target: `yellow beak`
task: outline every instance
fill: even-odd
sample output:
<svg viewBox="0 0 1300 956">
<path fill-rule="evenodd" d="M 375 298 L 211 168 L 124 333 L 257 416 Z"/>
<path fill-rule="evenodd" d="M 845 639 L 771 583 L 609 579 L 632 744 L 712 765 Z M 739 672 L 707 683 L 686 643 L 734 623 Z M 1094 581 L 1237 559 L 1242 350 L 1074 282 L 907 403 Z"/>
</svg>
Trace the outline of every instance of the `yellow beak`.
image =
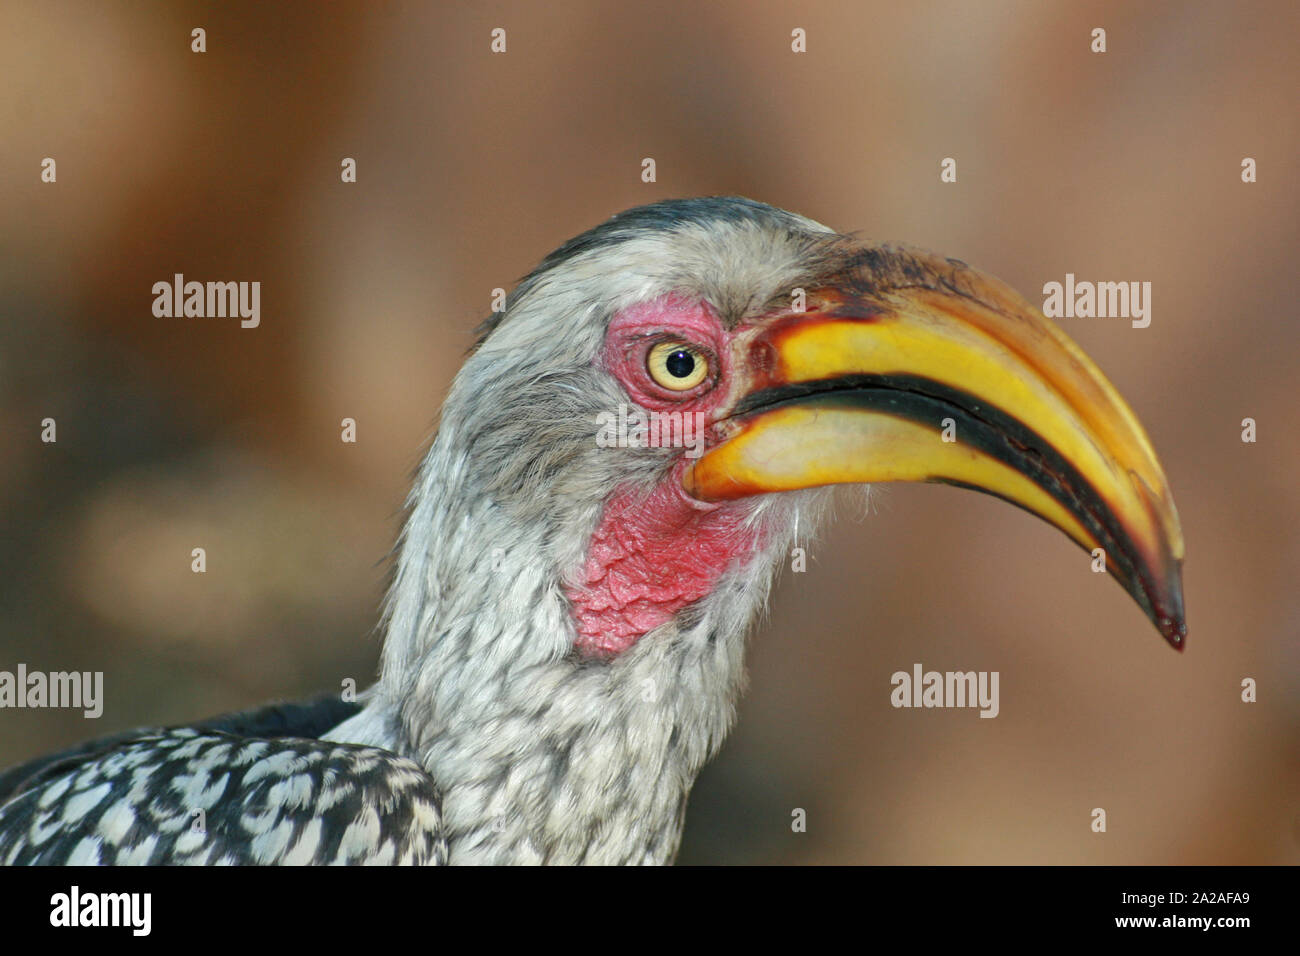
<svg viewBox="0 0 1300 956">
<path fill-rule="evenodd" d="M 785 311 L 742 330 L 736 337 L 734 363 L 742 383 L 730 414 L 716 425 L 717 443 L 686 472 L 685 489 L 699 500 L 718 501 L 762 493 L 841 483 L 908 481 L 943 482 L 994 494 L 1047 520 L 1093 554 L 1100 548 L 1108 571 L 1122 584 L 1169 642 L 1180 650 L 1186 634 L 1181 582 L 1184 548 L 1180 524 L 1163 471 L 1136 416 L 1098 369 L 1064 333 L 1007 286 L 958 262 L 897 246 L 863 246 L 832 284 L 808 292 L 804 312 Z"/>
</svg>

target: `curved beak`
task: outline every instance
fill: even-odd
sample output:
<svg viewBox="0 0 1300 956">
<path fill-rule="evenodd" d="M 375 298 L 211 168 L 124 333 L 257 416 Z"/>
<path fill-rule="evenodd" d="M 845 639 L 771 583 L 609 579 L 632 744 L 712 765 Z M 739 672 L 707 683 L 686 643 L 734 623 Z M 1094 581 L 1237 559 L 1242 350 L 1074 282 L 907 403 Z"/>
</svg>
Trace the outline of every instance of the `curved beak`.
<svg viewBox="0 0 1300 956">
<path fill-rule="evenodd" d="M 807 294 L 805 311 L 784 310 L 743 329 L 735 338 L 738 393 L 728 416 L 716 424 L 715 443 L 685 474 L 686 490 L 708 502 L 830 484 L 896 481 L 942 482 L 994 494 L 1049 521 L 1088 551 L 1104 555 L 1106 570 L 1124 586 L 1170 644 L 1181 650 L 1186 633 L 1181 577 L 1184 548 L 1180 524 L 1164 474 L 1141 424 L 1113 387 L 1073 341 L 1010 288 L 960 263 L 900 246 L 857 246 L 833 279 Z"/>
</svg>

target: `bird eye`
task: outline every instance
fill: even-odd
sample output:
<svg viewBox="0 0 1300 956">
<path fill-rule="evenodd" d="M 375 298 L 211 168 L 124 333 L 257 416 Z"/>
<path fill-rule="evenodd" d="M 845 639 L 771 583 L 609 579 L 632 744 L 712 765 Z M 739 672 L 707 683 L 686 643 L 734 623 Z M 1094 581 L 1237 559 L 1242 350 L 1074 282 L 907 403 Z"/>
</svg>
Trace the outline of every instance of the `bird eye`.
<svg viewBox="0 0 1300 956">
<path fill-rule="evenodd" d="M 693 388 L 702 382 L 708 373 L 708 360 L 698 349 L 680 342 L 662 342 L 652 347 L 647 356 L 647 370 L 653 380 L 660 386 L 673 391 L 685 391 Z"/>
</svg>

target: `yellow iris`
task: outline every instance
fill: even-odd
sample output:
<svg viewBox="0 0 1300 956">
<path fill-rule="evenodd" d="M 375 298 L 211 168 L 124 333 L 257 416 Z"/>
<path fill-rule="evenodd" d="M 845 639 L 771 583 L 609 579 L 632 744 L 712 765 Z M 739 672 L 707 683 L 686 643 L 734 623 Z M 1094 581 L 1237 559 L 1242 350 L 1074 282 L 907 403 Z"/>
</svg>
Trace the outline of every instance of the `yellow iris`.
<svg viewBox="0 0 1300 956">
<path fill-rule="evenodd" d="M 671 341 L 656 344 L 647 355 L 647 370 L 652 379 L 663 388 L 675 391 L 689 390 L 700 384 L 708 374 L 708 360 L 698 349 L 684 343 Z"/>
</svg>

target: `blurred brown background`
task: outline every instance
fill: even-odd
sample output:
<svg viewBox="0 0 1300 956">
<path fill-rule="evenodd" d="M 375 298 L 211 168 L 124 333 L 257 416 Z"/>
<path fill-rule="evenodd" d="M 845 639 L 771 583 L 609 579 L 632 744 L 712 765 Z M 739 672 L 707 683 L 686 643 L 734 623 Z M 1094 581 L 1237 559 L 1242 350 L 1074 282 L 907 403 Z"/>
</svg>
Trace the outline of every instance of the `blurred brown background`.
<svg viewBox="0 0 1300 956">
<path fill-rule="evenodd" d="M 1166 466 L 1185 523 L 1190 644 L 1182 656 L 1166 647 L 1130 600 L 1057 531 L 993 499 L 929 485 L 884 488 L 874 513 L 832 528 L 802 575 L 786 575 L 751 652 L 752 683 L 737 731 L 694 794 L 682 862 L 1296 863 L 1300 858 L 1300 599 L 1300 445 L 1297 441 L 1297 12 L 1295 3 L 777 3 L 533 3 L 308 5 L 7 2 L 0 11 L 0 535 L 0 668 L 105 670 L 106 708 L 98 722 L 65 711 L 0 712 L 0 765 L 130 725 L 172 722 L 372 679 L 380 645 L 373 626 L 408 478 L 493 287 L 509 286 L 555 245 L 623 208 L 664 197 L 737 192 L 803 213 L 837 228 L 926 245 L 990 271 L 1039 302 L 1043 283 L 1065 278 L 1152 281 L 1153 324 L 1139 331 L 1120 319 L 1061 319 L 1138 411 Z M 1001 715 L 891 709 L 889 674 L 912 666 L 1001 671 Z M 179 271 L 192 279 L 261 281 L 262 327 L 243 331 L 235 319 L 155 319 L 151 286 Z M 359 421 L 359 444 L 339 442 L 342 417 Z M 206 576 L 188 569 L 193 546 L 208 548 Z M 1240 702 L 1242 677 L 1259 680 L 1259 703 Z M 341 158 L 357 158 L 359 182 L 340 183 Z M 958 183 L 939 182 L 939 161 L 957 158 Z M 1108 53 L 1088 51 L 1094 26 L 1108 30 Z M 38 441 L 44 417 L 58 420 L 58 444 Z M 1089 831 L 1091 808 L 1108 810 L 1108 833 Z M 507 29 L 507 53 L 489 53 L 489 31 Z M 1240 442 L 1241 419 L 1258 420 L 1258 444 Z M 640 182 L 641 158 L 657 159 L 658 183 Z M 792 808 L 808 810 L 808 833 L 790 832 Z M 207 29 L 207 53 L 190 52 L 191 28 Z M 1240 182 L 1245 156 L 1258 160 L 1258 184 Z M 57 159 L 57 184 L 39 182 L 45 156 Z M 808 53 L 790 52 L 792 28 L 807 30 Z"/>
</svg>

